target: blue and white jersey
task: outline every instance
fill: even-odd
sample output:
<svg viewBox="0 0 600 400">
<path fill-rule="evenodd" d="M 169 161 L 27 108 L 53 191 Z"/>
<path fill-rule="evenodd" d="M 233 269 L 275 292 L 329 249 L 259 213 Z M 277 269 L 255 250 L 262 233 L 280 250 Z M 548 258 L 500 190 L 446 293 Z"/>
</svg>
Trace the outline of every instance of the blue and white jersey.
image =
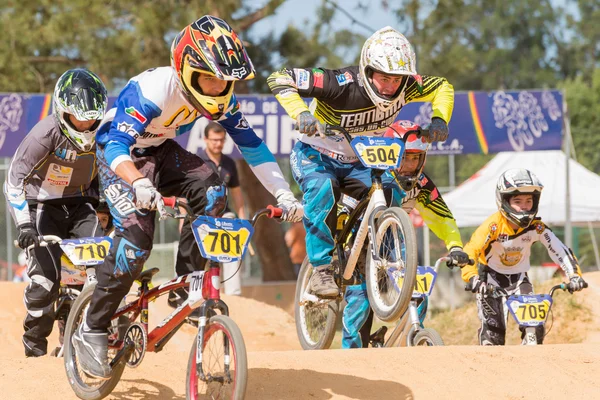
<svg viewBox="0 0 600 400">
<path fill-rule="evenodd" d="M 161 145 L 167 140 L 190 131 L 195 122 L 204 116 L 189 103 L 180 88 L 175 71 L 170 67 L 161 67 L 148 70 L 131 79 L 121 92 L 113 109 L 109 110 L 97 133 L 97 143 L 104 148 L 104 154 L 113 172 L 121 162 L 131 160 L 130 148 L 143 148 Z M 275 197 L 282 190 L 289 191 L 289 186 L 269 149 L 249 125 L 240 109 L 236 96 L 233 95 L 230 104 L 218 121 L 231 137 L 257 177 Z"/>
</svg>

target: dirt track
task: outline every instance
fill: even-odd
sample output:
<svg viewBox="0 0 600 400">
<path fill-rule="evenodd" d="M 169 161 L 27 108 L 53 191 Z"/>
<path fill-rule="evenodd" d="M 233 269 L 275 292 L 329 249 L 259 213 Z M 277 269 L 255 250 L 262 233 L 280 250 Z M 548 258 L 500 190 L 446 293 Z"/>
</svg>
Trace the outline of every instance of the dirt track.
<svg viewBox="0 0 600 400">
<path fill-rule="evenodd" d="M 247 399 L 448 399 L 471 398 L 496 399 L 529 399 L 600 398 L 600 347 L 597 343 L 597 334 L 590 338 L 590 343 L 575 345 L 557 345 L 528 348 L 517 346 L 486 348 L 466 346 L 451 346 L 439 348 L 414 348 L 342 350 L 311 352 L 299 351 L 293 319 L 283 310 L 249 299 L 226 298 L 233 317 L 243 330 L 250 366 Z M 49 357 L 30 359 L 24 358 L 20 337 L 24 308 L 22 304 L 23 285 L 2 282 L 0 286 L 0 333 L 2 340 L 0 351 L 0 399 L 70 399 L 74 397 L 66 380 L 62 360 Z M 109 399 L 183 399 L 186 363 L 194 332 L 189 326 L 180 331 L 160 354 L 148 354 L 140 368 L 125 371 L 123 378 Z M 586 295 L 599 305 L 600 274 L 585 275 L 591 286 Z M 166 306 L 159 304 L 157 314 L 164 315 Z M 57 343 L 57 338 L 53 333 L 49 343 Z M 596 317 L 593 323 L 600 327 Z"/>
</svg>

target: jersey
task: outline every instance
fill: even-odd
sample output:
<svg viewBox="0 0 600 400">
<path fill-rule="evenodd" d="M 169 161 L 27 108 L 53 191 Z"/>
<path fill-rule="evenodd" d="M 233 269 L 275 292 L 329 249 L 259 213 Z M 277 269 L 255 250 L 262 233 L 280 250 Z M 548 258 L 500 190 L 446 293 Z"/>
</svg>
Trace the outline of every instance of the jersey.
<svg viewBox="0 0 600 400">
<path fill-rule="evenodd" d="M 49 203 L 58 203 L 62 205 L 89 202 L 95 203 L 98 199 L 98 190 L 95 145 L 89 152 L 83 152 L 72 143 L 60 130 L 53 115 L 46 117 L 34 126 L 19 146 L 10 164 L 4 187 L 4 191 L 10 206 L 10 211 L 17 226 L 21 226 L 32 222 L 30 217 L 28 203 L 44 202 Z"/>
<path fill-rule="evenodd" d="M 170 67 L 161 67 L 148 70 L 131 79 L 121 92 L 113 109 L 109 110 L 97 133 L 97 143 L 104 148 L 104 154 L 113 172 L 122 161 L 131 161 L 130 148 L 142 148 L 159 146 L 167 140 L 190 131 L 196 121 L 204 116 L 190 104 L 180 88 L 175 71 Z M 289 190 L 289 186 L 268 147 L 256 134 L 242 114 L 237 97 L 233 95 L 224 115 L 218 120 L 233 140 L 257 177 L 275 197 L 280 190 Z"/>
<path fill-rule="evenodd" d="M 402 84 L 398 98 L 386 112 L 381 112 L 373 103 L 369 97 L 360 76 L 358 65 L 334 70 L 317 68 L 311 70 L 298 68 L 281 70 L 272 74 L 267 80 L 269 87 L 289 115 L 294 119 L 302 112 L 309 110 L 323 123 L 342 126 L 351 134 L 366 136 L 382 136 L 388 126 L 396 120 L 398 114 L 404 105 L 411 102 L 432 102 L 433 117 L 440 117 L 449 123 L 454 103 L 454 89 L 444 78 L 430 76 L 408 77 Z M 333 153 L 338 160 L 344 162 L 356 162 L 357 158 L 349 144 L 342 135 L 324 137 L 301 135 L 299 140 L 310 145 L 325 154 Z M 314 98 L 309 109 L 300 96 Z"/>
<path fill-rule="evenodd" d="M 563 269 L 569 279 L 580 272 L 578 262 L 572 253 L 538 217 L 526 228 L 513 229 L 506 218 L 498 211 L 487 219 L 474 233 L 464 249 L 471 259 L 475 260 L 475 265 L 462 267 L 462 278 L 467 283 L 471 277 L 478 275 L 478 263 L 486 265 L 495 271 L 502 274 L 514 274 L 527 272 L 530 268 L 530 257 L 532 244 L 539 241 L 545 246 L 552 260 Z"/>
<path fill-rule="evenodd" d="M 402 207 L 409 215 L 416 206 L 425 223 L 434 233 L 437 237 L 443 240 L 448 250 L 454 247 L 461 247 L 463 246 L 458 227 L 452 213 L 443 199 L 433 181 L 424 173 L 422 173 L 413 189 L 406 193 L 402 203 Z"/>
</svg>

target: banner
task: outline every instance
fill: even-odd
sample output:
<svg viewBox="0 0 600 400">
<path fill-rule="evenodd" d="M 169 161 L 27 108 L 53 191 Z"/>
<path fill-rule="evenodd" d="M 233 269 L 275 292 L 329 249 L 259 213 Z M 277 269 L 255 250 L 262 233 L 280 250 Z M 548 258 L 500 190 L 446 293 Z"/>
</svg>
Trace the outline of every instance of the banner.
<svg viewBox="0 0 600 400">
<path fill-rule="evenodd" d="M 559 90 L 534 91 L 456 92 L 452 119 L 449 125 L 450 137 L 446 142 L 433 144 L 430 154 L 448 154 L 495 153 L 505 151 L 552 150 L 561 149 L 563 125 L 562 105 L 564 97 Z M 0 95 L 0 157 L 12 157 L 23 138 L 37 123 L 51 112 L 51 95 L 36 95 L 13 93 Z M 241 109 L 249 123 L 277 157 L 288 157 L 296 140 L 296 133 L 293 128 L 294 122 L 285 112 L 273 96 L 239 95 Z M 410 120 L 422 125 L 430 122 L 432 112 L 431 103 L 409 103 L 400 111 L 398 119 Z M 175 139 L 193 153 L 203 146 L 203 131 L 208 121 L 200 118 L 190 133 Z M 235 157 L 240 155 L 232 141 L 228 138 L 224 152 Z M 116 98 L 109 98 L 110 106 Z"/>
</svg>

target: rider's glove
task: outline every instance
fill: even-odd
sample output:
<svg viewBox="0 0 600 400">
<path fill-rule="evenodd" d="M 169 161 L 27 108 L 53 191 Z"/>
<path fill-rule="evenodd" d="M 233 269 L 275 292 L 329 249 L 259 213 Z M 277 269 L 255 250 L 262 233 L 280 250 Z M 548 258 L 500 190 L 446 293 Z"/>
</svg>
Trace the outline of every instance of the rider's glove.
<svg viewBox="0 0 600 400">
<path fill-rule="evenodd" d="M 430 133 L 428 140 L 430 143 L 435 141 L 444 142 L 448 137 L 449 132 L 447 123 L 442 119 L 438 117 L 433 117 L 431 123 L 429 127 Z"/>
<path fill-rule="evenodd" d="M 581 276 L 577 275 L 572 277 L 571 276 L 570 281 L 568 287 L 569 292 L 572 293 L 576 291 L 580 291 L 586 287 L 587 285 L 583 278 Z"/>
<path fill-rule="evenodd" d="M 39 245 L 38 233 L 35 229 L 32 224 L 24 224 L 18 228 L 19 232 L 17 241 L 20 248 L 24 249 L 32 245 Z"/>
<path fill-rule="evenodd" d="M 311 136 L 315 135 L 318 131 L 319 133 L 324 132 L 323 125 L 319 121 L 310 111 L 304 111 L 297 116 L 297 123 L 299 132 Z"/>
<path fill-rule="evenodd" d="M 159 200 L 161 200 L 162 196 L 157 190 L 152 183 L 148 178 L 138 178 L 133 182 L 132 186 L 134 190 L 135 194 L 135 204 L 136 208 L 140 209 L 144 209 L 151 210 L 156 208 L 163 202 Z"/>
<path fill-rule="evenodd" d="M 452 247 L 449 254 L 449 258 L 451 258 L 451 261 L 449 262 L 449 266 L 457 266 L 461 267 L 469 263 L 470 260 L 468 254 L 463 251 L 462 247 L 457 246 L 453 247 Z"/>
<path fill-rule="evenodd" d="M 470 278 L 466 288 L 467 289 L 474 293 L 479 293 L 483 295 L 486 294 L 487 289 L 487 285 L 481 280 L 480 280 L 478 276 L 474 276 Z"/>
<path fill-rule="evenodd" d="M 285 190 L 277 194 L 277 207 L 282 209 L 283 211 L 281 218 L 282 220 L 290 222 L 298 222 L 302 220 L 304 213 L 303 205 L 296 199 L 291 191 Z"/>
</svg>

